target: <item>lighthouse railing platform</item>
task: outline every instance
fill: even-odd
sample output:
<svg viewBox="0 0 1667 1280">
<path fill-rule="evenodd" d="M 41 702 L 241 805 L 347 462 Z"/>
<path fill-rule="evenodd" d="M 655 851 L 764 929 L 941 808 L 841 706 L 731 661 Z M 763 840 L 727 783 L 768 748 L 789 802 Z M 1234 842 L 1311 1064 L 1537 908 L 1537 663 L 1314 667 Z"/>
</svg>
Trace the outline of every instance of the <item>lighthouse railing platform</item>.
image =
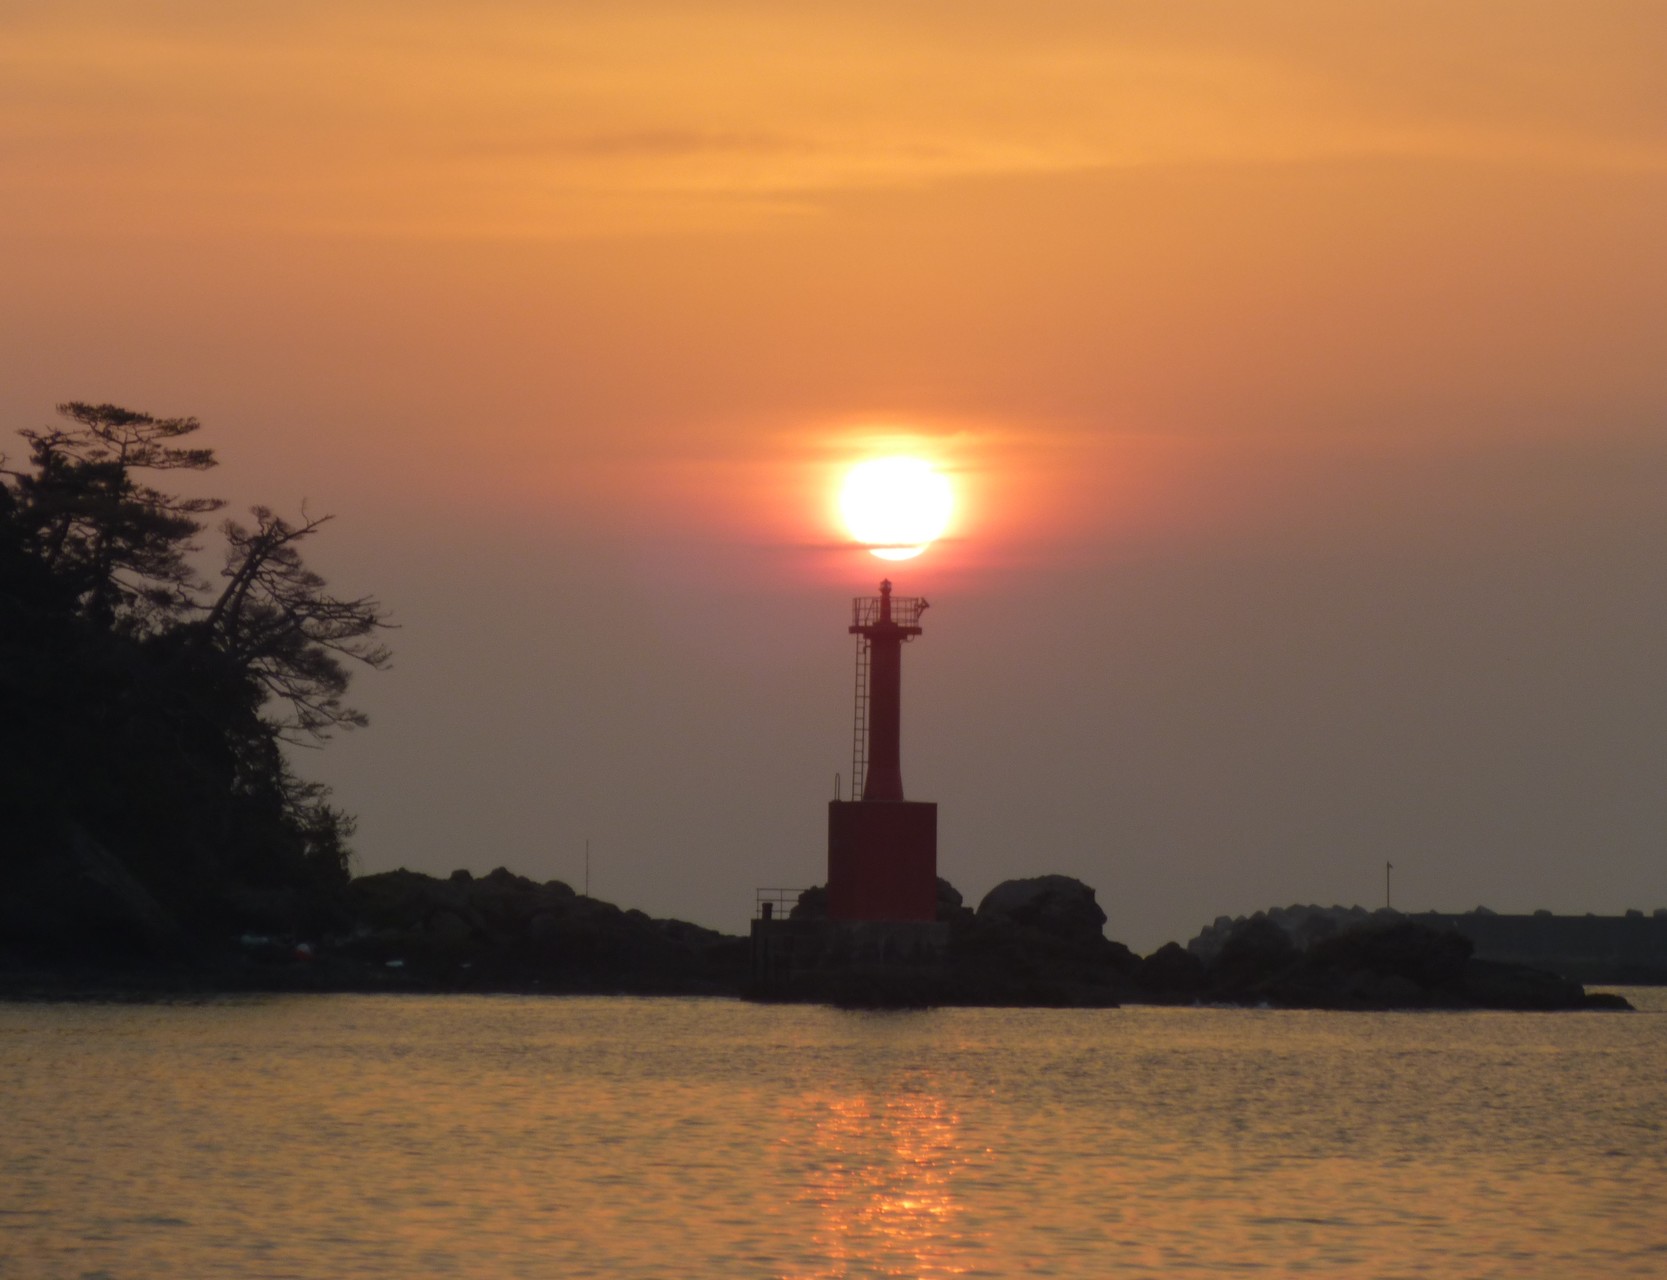
<svg viewBox="0 0 1667 1280">
<path fill-rule="evenodd" d="M 890 599 L 891 621 L 901 627 L 919 627 L 922 613 L 929 606 L 924 597 L 892 597 Z M 879 624 L 882 616 L 882 597 L 878 596 L 853 597 L 852 627 L 870 627 Z"/>
</svg>

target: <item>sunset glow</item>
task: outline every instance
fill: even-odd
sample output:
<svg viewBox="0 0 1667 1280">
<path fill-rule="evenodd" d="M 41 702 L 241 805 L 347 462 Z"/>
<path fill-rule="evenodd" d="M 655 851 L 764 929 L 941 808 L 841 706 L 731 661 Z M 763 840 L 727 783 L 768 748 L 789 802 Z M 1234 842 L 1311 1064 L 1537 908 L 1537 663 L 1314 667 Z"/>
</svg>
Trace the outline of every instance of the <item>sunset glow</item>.
<svg viewBox="0 0 1667 1280">
<path fill-rule="evenodd" d="M 398 620 L 396 669 L 356 693 L 374 724 L 309 763 L 356 817 L 360 869 L 512 871 L 573 882 L 591 839 L 600 897 L 730 930 L 760 884 L 815 883 L 825 830 L 807 783 L 850 767 L 849 601 L 889 574 L 935 603 L 906 694 L 910 785 L 942 805 L 949 878 L 970 902 L 1009 876 L 1069 873 L 1117 903 L 1107 934 L 1144 950 L 1271 901 L 1369 901 L 1389 859 L 1420 906 L 1604 912 L 1660 906 L 1660 745 L 1667 740 L 1659 554 L 1667 535 L 1667 112 L 1660 71 L 1667 5 L 1642 3 L 1068 3 L 612 4 L 27 0 L 0 8 L 0 331 L 7 357 L 0 469 L 27 465 L 23 439 L 70 399 L 197 418 L 222 465 L 189 481 L 236 518 L 255 502 L 336 515 L 317 566 L 333 585 L 376 594 Z M 207 528 L 197 570 L 220 582 Z"/>
<path fill-rule="evenodd" d="M 948 479 L 925 461 L 913 457 L 884 457 L 859 463 L 848 472 L 840 493 L 840 510 L 850 535 L 878 558 L 893 560 L 913 559 L 946 532 L 953 508 L 953 493 Z"/>
</svg>

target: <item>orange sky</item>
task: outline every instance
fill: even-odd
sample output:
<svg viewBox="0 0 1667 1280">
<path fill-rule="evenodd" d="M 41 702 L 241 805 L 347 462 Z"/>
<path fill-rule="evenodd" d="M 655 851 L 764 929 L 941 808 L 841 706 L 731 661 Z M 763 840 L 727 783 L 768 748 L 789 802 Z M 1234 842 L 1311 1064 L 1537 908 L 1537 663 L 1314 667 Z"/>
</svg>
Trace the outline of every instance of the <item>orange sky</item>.
<svg viewBox="0 0 1667 1280">
<path fill-rule="evenodd" d="M 63 398 L 203 417 L 225 495 L 339 512 L 322 564 L 347 587 L 380 591 L 404 618 L 398 671 L 360 686 L 378 725 L 317 762 L 361 816 L 366 866 L 509 865 L 570 880 L 585 835 L 617 852 L 599 894 L 735 928 L 755 885 L 820 878 L 820 801 L 847 748 L 843 597 L 873 588 L 874 562 L 829 546 L 837 468 L 890 424 L 954 466 L 965 498 L 955 537 L 907 571 L 939 608 L 910 662 L 904 775 L 945 805 L 944 872 L 975 897 L 1001 876 L 1063 869 L 1100 887 L 1116 936 L 1153 944 L 1226 912 L 1309 898 L 1370 900 L 1383 859 L 1429 848 L 1422 906 L 1657 906 L 1664 695 L 1651 681 L 1667 609 L 1655 572 L 1667 475 L 1667 9 L 1655 3 L 749 4 L 11 2 L 0 14 L 0 400 L 13 427 L 38 425 Z M 1024 799 L 991 813 L 989 778 L 1014 778 Z"/>
</svg>

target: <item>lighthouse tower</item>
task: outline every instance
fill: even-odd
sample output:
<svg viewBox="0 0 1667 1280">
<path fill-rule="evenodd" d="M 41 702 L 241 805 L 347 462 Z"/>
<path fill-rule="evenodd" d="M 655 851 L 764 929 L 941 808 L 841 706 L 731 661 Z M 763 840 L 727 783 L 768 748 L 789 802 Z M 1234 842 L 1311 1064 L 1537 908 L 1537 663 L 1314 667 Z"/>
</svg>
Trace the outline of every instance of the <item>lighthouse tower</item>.
<svg viewBox="0 0 1667 1280">
<path fill-rule="evenodd" d="M 903 643 L 921 634 L 920 617 L 928 604 L 923 598 L 893 598 L 891 582 L 884 581 L 879 596 L 854 598 L 850 633 L 858 636 L 853 757 L 852 800 L 830 802 L 827 887 L 829 917 L 847 921 L 934 921 L 936 914 L 937 884 L 936 858 L 937 804 L 905 800 L 900 767 L 901 656 Z"/>
</svg>

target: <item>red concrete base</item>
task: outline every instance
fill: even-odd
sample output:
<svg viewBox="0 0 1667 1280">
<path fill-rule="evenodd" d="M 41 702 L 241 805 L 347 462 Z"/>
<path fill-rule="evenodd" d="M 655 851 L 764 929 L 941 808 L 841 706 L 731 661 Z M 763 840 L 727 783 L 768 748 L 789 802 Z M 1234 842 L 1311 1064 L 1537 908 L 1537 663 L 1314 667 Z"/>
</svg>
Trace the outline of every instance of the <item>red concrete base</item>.
<svg viewBox="0 0 1667 1280">
<path fill-rule="evenodd" d="M 930 921 L 936 918 L 937 886 L 936 854 L 937 804 L 929 802 L 832 801 L 829 806 L 828 905 L 831 919 L 851 921 Z"/>
</svg>

